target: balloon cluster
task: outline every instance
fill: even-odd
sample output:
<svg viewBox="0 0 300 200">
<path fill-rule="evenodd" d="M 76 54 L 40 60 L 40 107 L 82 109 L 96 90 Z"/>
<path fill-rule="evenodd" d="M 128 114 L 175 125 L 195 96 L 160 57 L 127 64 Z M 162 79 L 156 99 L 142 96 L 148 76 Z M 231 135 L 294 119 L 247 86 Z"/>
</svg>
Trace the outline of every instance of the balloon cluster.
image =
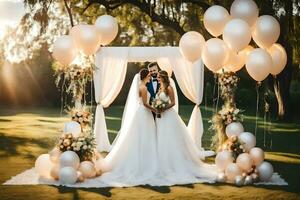
<svg viewBox="0 0 300 200">
<path fill-rule="evenodd" d="M 268 162 L 264 161 L 264 152 L 260 147 L 255 147 L 256 143 L 256 137 L 251 133 L 245 132 L 242 124 L 238 122 L 233 122 L 226 127 L 226 134 L 228 137 L 230 142 L 238 144 L 238 146 L 233 145 L 229 145 L 229 146 L 234 148 L 228 148 L 228 145 L 225 144 L 221 151 L 216 155 L 215 163 L 219 171 L 217 179 L 218 182 L 227 182 L 234 183 L 239 186 L 252 184 L 259 181 L 269 181 L 273 174 L 273 169 L 272 165 Z M 237 155 L 235 154 L 238 149 L 243 149 Z"/>
<path fill-rule="evenodd" d="M 70 65 L 76 57 L 78 52 L 81 51 L 85 55 L 89 56 L 97 52 L 101 45 L 107 45 L 114 40 L 118 33 L 118 24 L 115 18 L 109 15 L 103 15 L 98 17 L 94 25 L 90 25 L 84 24 L 77 25 L 71 28 L 69 35 L 65 35 L 61 36 L 54 42 L 53 51 L 53 56 L 61 65 L 66 66 Z"/>
<path fill-rule="evenodd" d="M 252 0 L 235 0 L 232 4 L 230 10 L 230 14 L 224 7 L 217 5 L 212 6 L 205 11 L 204 18 L 204 26 L 209 33 L 215 37 L 205 41 L 204 37 L 198 32 L 192 31 L 185 33 L 181 38 L 179 44 L 180 51 L 186 60 L 193 62 L 201 58 L 208 69 L 215 73 L 222 69 L 235 72 L 239 70 L 245 65 L 250 76 L 257 81 L 262 81 L 270 74 L 275 75 L 279 74 L 284 68 L 287 62 L 287 57 L 285 49 L 281 45 L 276 43 L 280 34 L 280 26 L 278 22 L 274 17 L 267 15 L 259 16 L 259 12 L 256 3 Z M 251 37 L 259 48 L 254 48 L 250 45 Z M 222 35 L 223 40 L 216 38 Z"/>
<path fill-rule="evenodd" d="M 100 176 L 103 171 L 105 171 L 105 167 L 104 162 L 100 154 L 96 152 L 92 160 L 86 160 L 81 162 L 80 158 L 76 152 L 71 150 L 67 150 L 63 152 L 58 148 L 56 147 L 47 154 L 43 154 L 38 157 L 35 163 L 35 169 L 39 176 L 49 179 L 59 180 L 60 183 L 64 185 L 67 184 L 74 184 L 77 182 L 83 182 L 87 178 L 92 178 L 98 176 Z M 71 133 L 71 137 L 77 138 L 81 133 L 81 127 L 79 123 L 73 121 L 65 124 L 64 131 L 66 133 Z"/>
</svg>

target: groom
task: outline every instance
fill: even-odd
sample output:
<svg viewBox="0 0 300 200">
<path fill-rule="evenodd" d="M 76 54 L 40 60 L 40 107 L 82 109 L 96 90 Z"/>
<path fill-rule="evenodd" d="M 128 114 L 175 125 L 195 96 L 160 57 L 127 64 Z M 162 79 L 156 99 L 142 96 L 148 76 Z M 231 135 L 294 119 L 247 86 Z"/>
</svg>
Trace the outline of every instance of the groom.
<svg viewBox="0 0 300 200">
<path fill-rule="evenodd" d="M 159 71 L 159 67 L 157 62 L 153 62 L 148 65 L 148 69 L 150 73 L 151 77 L 151 80 L 146 84 L 148 92 L 150 93 L 150 102 L 149 100 L 150 105 L 152 104 L 153 100 L 154 100 L 156 95 L 159 90 L 160 85 L 159 84 L 157 80 L 157 76 Z M 153 115 L 154 116 L 155 116 L 154 112 Z"/>
</svg>

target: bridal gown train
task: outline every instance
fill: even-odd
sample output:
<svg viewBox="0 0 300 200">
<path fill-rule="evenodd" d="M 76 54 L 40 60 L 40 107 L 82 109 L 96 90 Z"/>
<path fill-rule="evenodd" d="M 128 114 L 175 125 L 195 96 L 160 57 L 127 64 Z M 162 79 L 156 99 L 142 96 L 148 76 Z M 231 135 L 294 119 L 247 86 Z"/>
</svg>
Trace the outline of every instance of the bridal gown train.
<svg viewBox="0 0 300 200">
<path fill-rule="evenodd" d="M 137 185 L 142 185 L 147 184 L 150 179 L 155 176 L 157 169 L 157 160 L 156 131 L 155 124 L 152 113 L 143 105 L 141 97 L 140 99 L 138 107 L 133 117 L 129 123 L 127 129 L 121 130 L 122 132 L 108 155 L 103 160 L 104 164 L 110 168 L 110 171 L 103 174 L 98 180 L 104 185 L 114 187 L 127 187 Z M 148 98 L 149 100 L 149 93 Z"/>
<path fill-rule="evenodd" d="M 160 177 L 162 178 L 165 185 L 183 184 L 205 182 L 215 182 L 217 174 L 217 168 L 213 165 L 207 164 L 201 161 L 200 158 L 205 159 L 204 151 L 199 151 L 189 134 L 186 126 L 180 117 L 174 109 L 175 108 L 171 108 L 160 114 L 162 118 L 156 118 L 157 133 L 157 137 L 158 161 L 159 165 L 158 172 Z"/>
</svg>

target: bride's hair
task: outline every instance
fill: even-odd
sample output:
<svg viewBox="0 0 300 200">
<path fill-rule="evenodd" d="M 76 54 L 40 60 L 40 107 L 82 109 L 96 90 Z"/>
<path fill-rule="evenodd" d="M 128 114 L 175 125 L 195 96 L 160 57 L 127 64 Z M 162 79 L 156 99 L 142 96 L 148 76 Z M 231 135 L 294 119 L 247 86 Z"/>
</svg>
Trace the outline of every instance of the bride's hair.
<svg viewBox="0 0 300 200">
<path fill-rule="evenodd" d="M 170 84 L 170 82 L 168 74 L 166 71 L 162 70 L 163 71 L 159 71 L 159 74 L 161 78 L 162 82 L 164 86 L 164 89 L 167 90 L 167 89 Z M 167 92 L 166 90 L 165 92 Z"/>
<path fill-rule="evenodd" d="M 140 76 L 141 81 L 142 80 L 146 78 L 149 73 L 149 72 L 146 68 L 142 68 L 139 72 Z"/>
</svg>

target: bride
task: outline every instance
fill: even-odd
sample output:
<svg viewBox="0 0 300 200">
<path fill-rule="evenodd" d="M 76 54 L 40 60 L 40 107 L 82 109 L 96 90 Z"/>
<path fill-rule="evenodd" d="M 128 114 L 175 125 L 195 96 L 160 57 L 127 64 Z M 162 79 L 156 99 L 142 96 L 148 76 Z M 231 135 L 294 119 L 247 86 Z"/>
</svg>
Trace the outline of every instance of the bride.
<svg viewBox="0 0 300 200">
<path fill-rule="evenodd" d="M 150 97 L 145 84 L 150 81 L 150 75 L 148 69 L 143 69 L 139 72 L 139 76 L 136 76 L 130 89 L 129 98 L 132 98 L 130 94 L 136 95 L 137 92 L 139 97 L 137 100 L 136 105 L 126 105 L 125 109 L 129 109 L 128 111 L 124 111 L 124 113 L 130 113 L 130 116 L 123 116 L 125 118 L 120 131 L 111 151 L 103 160 L 103 164 L 108 172 L 103 174 L 100 178 L 100 180 L 105 186 L 120 187 L 127 187 L 137 185 L 145 185 L 150 178 L 154 177 L 157 170 L 157 156 L 155 123 L 151 111 L 155 111 L 148 103 Z"/>
<path fill-rule="evenodd" d="M 216 175 L 216 170 L 214 166 L 203 163 L 199 158 L 205 159 L 205 151 L 199 151 L 189 134 L 186 126 L 173 107 L 175 105 L 174 92 L 169 80 L 168 75 L 166 71 L 160 71 L 158 75 L 158 80 L 160 84 L 160 89 L 157 95 L 160 99 L 168 98 L 169 100 L 167 107 L 160 111 L 161 118 L 156 118 L 157 134 L 157 139 L 158 161 L 159 165 L 158 169 L 159 175 L 162 178 L 165 185 L 182 184 L 201 182 L 214 182 Z"/>
<path fill-rule="evenodd" d="M 156 118 L 156 125 L 151 111 L 158 112 L 149 103 L 150 94 L 147 92 L 146 84 L 150 79 L 150 75 L 148 69 L 142 69 L 137 77 L 135 77 L 129 93 L 128 101 L 131 102 L 130 98 L 136 98 L 133 96 L 138 95 L 136 106 L 132 104 L 126 105 L 124 111 L 125 115 L 118 135 L 109 154 L 103 159 L 103 165 L 106 170 L 104 174 L 97 179 L 100 187 L 127 187 L 139 185 L 165 186 L 202 182 L 214 182 L 216 170 L 213 166 L 201 162 L 200 157 L 205 158 L 199 152 L 197 148 L 188 134 L 186 126 L 173 107 L 175 104 L 173 88 L 169 84 L 169 79 L 166 71 L 161 71 L 158 76 L 161 86 L 158 96 L 164 95 L 168 98 L 170 102 L 168 106 L 161 114 L 161 118 Z"/>
</svg>

